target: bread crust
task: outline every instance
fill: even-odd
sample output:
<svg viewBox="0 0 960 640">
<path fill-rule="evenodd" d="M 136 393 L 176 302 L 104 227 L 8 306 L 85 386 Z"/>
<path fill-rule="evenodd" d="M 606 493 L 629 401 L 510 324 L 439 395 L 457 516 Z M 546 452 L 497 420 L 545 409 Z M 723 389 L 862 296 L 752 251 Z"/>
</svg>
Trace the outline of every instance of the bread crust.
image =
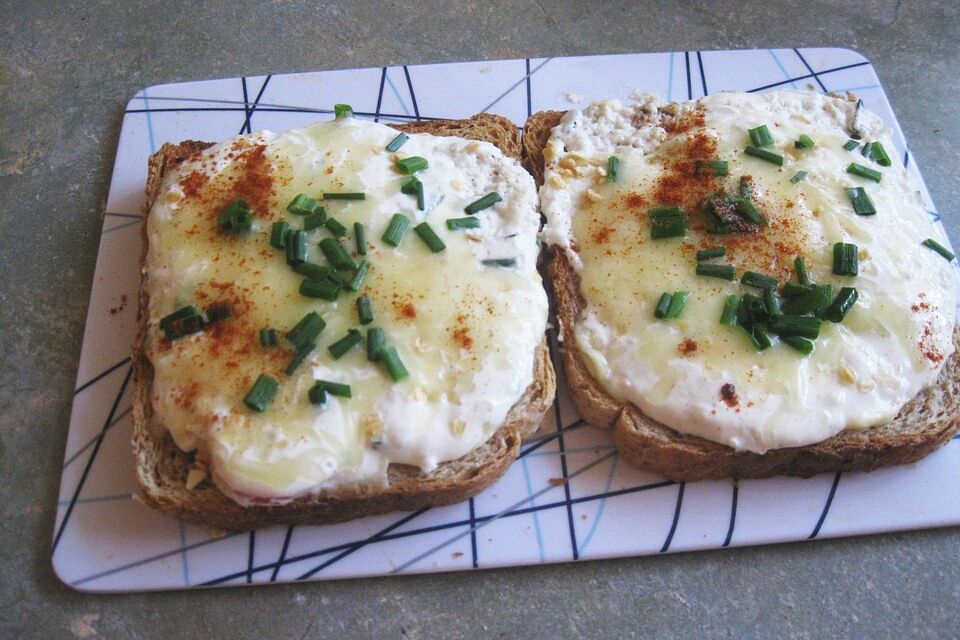
<svg viewBox="0 0 960 640">
<path fill-rule="evenodd" d="M 376 514 L 456 503 L 475 495 L 501 477 L 518 454 L 522 439 L 537 431 L 555 396 L 555 375 L 544 338 L 534 358 L 534 380 L 510 410 L 503 425 L 478 449 L 456 460 L 442 463 L 432 472 L 424 473 L 412 466 L 393 464 L 388 468 L 388 486 L 350 485 L 301 498 L 281 506 L 242 506 L 223 494 L 210 480 L 188 489 L 187 478 L 191 468 L 198 466 L 194 454 L 181 451 L 164 428 L 158 436 L 151 427 L 152 411 L 150 396 L 154 371 L 144 351 L 149 301 L 146 284 L 146 220 L 160 190 L 164 175 L 191 155 L 213 145 L 207 142 L 185 141 L 177 145 L 166 144 L 149 159 L 144 208 L 142 274 L 138 311 L 138 332 L 133 351 L 134 396 L 133 405 L 134 431 L 132 441 L 139 486 L 138 501 L 153 509 L 174 514 L 181 519 L 227 531 L 247 530 L 272 525 L 328 524 Z M 400 131 L 452 135 L 490 142 L 515 159 L 521 159 L 520 138 L 515 125 L 504 117 L 481 113 L 469 119 L 419 122 L 393 126 Z"/>
<path fill-rule="evenodd" d="M 778 475 L 809 476 L 832 471 L 868 471 L 884 466 L 914 462 L 928 455 L 945 443 L 960 430 L 960 326 L 955 327 L 953 338 L 955 350 L 944 364 L 936 384 L 920 392 L 888 423 L 864 430 L 843 432 L 812 445 L 771 450 L 765 453 L 739 452 L 728 446 L 679 432 L 649 417 L 633 404 L 614 399 L 591 374 L 573 338 L 576 319 L 585 304 L 580 288 L 579 277 L 562 248 L 550 247 L 547 273 L 556 304 L 558 331 L 568 338 L 562 342 L 560 352 L 572 400 L 586 421 L 599 428 L 612 430 L 613 441 L 621 456 L 629 465 L 678 481 L 729 478 L 763 478 Z M 543 152 L 552 130 L 559 122 L 565 112 L 547 111 L 533 114 L 524 126 L 523 163 L 534 176 L 538 186 L 543 185 L 544 169 Z"/>
</svg>

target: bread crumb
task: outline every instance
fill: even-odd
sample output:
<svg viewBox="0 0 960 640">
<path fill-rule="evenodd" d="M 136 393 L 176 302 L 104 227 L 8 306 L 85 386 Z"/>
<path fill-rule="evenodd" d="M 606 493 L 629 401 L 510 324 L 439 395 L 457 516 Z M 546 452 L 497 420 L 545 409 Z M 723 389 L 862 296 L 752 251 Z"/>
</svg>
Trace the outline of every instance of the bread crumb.
<svg viewBox="0 0 960 640">
<path fill-rule="evenodd" d="M 465 553 L 461 552 L 456 552 L 452 553 L 452 559 L 458 559 L 463 557 Z"/>
<path fill-rule="evenodd" d="M 450 430 L 453 435 L 458 436 L 463 435 L 465 428 L 465 424 L 462 420 L 456 419 L 451 422 L 450 426 Z"/>
<path fill-rule="evenodd" d="M 603 196 L 591 188 L 588 188 L 586 194 L 588 199 L 593 202 L 598 202 L 603 199 Z"/>
<path fill-rule="evenodd" d="M 873 390 L 876 386 L 874 380 L 866 380 L 858 383 L 857 386 L 858 390 L 862 392 L 868 392 Z"/>
<path fill-rule="evenodd" d="M 205 468 L 196 464 L 189 469 L 185 483 L 185 488 L 188 490 L 192 490 L 207 478 L 207 472 Z"/>
<path fill-rule="evenodd" d="M 601 166 L 597 166 L 596 165 L 595 170 L 598 176 L 602 178 L 605 178 L 608 174 L 607 170 L 603 167 Z"/>
<path fill-rule="evenodd" d="M 93 625 L 99 620 L 100 614 L 96 613 L 86 613 L 72 620 L 70 624 L 71 633 L 78 638 L 87 638 L 98 634 Z"/>
<path fill-rule="evenodd" d="M 855 383 L 857 379 L 854 371 L 850 367 L 845 364 L 841 364 L 838 369 L 838 377 L 841 383 L 846 384 L 851 384 Z"/>
<path fill-rule="evenodd" d="M 566 188 L 567 184 L 565 180 L 561 176 L 557 174 L 552 174 L 548 181 L 552 187 L 558 189 L 562 189 Z"/>
<path fill-rule="evenodd" d="M 565 480 L 562 478 L 556 477 L 548 479 L 548 483 L 552 486 L 560 486 L 564 484 L 565 484 Z"/>
<path fill-rule="evenodd" d="M 576 168 L 577 164 L 575 160 L 569 155 L 561 160 L 560 159 L 559 165 L 560 167 L 572 170 Z"/>
<path fill-rule="evenodd" d="M 361 432 L 366 441 L 372 445 L 380 441 L 383 433 L 383 423 L 377 414 L 368 414 L 362 418 L 360 423 L 361 427 Z"/>
<path fill-rule="evenodd" d="M 223 538 L 227 535 L 226 531 L 213 528 L 209 528 L 208 531 L 208 537 L 211 539 L 219 539 Z"/>
</svg>

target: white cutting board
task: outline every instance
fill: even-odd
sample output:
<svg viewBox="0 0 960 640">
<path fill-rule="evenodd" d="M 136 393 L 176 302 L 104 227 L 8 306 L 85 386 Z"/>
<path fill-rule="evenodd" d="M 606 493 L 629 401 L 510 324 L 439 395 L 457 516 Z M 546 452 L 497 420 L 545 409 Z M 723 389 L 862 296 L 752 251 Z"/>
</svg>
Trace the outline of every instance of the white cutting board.
<svg viewBox="0 0 960 640">
<path fill-rule="evenodd" d="M 922 463 L 866 473 L 830 474 L 812 478 L 672 483 L 621 464 L 606 434 L 582 424 L 565 394 L 561 367 L 556 411 L 539 437 L 524 444 L 521 457 L 497 483 L 472 500 L 453 506 L 379 516 L 325 527 L 279 527 L 221 537 L 139 506 L 131 497 L 136 487 L 130 446 L 131 422 L 130 346 L 134 338 L 141 243 L 139 226 L 147 159 L 161 144 L 189 139 L 218 141 L 250 130 L 295 128 L 329 116 L 335 102 L 350 103 L 358 116 L 396 123 L 418 118 L 462 118 L 483 111 L 502 114 L 521 126 L 529 114 L 544 109 L 568 109 L 596 98 L 628 98 L 637 90 L 652 91 L 677 101 L 723 90 L 813 89 L 819 91 L 853 91 L 893 129 L 897 155 L 920 178 L 873 67 L 861 55 L 846 49 L 766 50 L 683 52 L 459 63 L 261 76 L 154 86 L 140 92 L 129 102 L 124 116 L 85 331 L 58 506 L 53 555 L 54 570 L 66 584 L 85 591 L 126 591 L 444 571 L 662 553 L 960 524 L 960 440 L 955 439 Z M 931 226 L 941 224 L 924 186 Z"/>
</svg>

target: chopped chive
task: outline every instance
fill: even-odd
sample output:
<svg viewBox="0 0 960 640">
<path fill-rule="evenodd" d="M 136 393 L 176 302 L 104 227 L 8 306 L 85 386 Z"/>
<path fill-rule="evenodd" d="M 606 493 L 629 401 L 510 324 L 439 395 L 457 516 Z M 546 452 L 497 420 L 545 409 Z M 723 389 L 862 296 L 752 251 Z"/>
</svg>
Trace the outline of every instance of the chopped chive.
<svg viewBox="0 0 960 640">
<path fill-rule="evenodd" d="M 842 287 L 828 308 L 823 312 L 822 317 L 826 320 L 836 323 L 842 322 L 848 312 L 858 299 L 858 291 L 852 287 Z"/>
<path fill-rule="evenodd" d="M 794 335 L 785 335 L 780 337 L 781 341 L 797 351 L 805 355 L 809 355 L 814 350 L 814 343 L 806 338 Z"/>
<path fill-rule="evenodd" d="M 199 315 L 199 313 L 195 307 L 191 305 L 187 305 L 163 317 L 159 322 L 160 329 L 165 332 L 169 332 L 172 327 L 174 322 L 185 318 Z"/>
<path fill-rule="evenodd" d="M 659 299 L 654 311 L 655 317 L 659 319 L 665 318 L 673 298 L 673 294 L 668 292 L 664 292 Z"/>
<path fill-rule="evenodd" d="M 429 225 L 426 221 L 414 226 L 414 230 L 418 237 L 427 245 L 431 252 L 436 253 L 443 251 L 445 249 L 445 245 Z"/>
<path fill-rule="evenodd" d="M 721 324 L 733 326 L 737 323 L 737 311 L 740 301 L 740 295 L 731 294 L 726 296 L 722 313 L 720 319 Z"/>
<path fill-rule="evenodd" d="M 783 286 L 781 290 L 781 296 L 786 299 L 791 300 L 807 292 L 808 286 L 792 283 L 794 282 L 787 281 Z"/>
<path fill-rule="evenodd" d="M 303 230 L 311 230 L 323 226 L 327 219 L 326 211 L 321 206 L 317 211 L 304 217 L 303 220 Z"/>
<path fill-rule="evenodd" d="M 300 351 L 313 342 L 326 326 L 324 320 L 315 312 L 309 312 L 290 330 L 285 335 L 288 341 L 294 346 L 296 350 Z"/>
<path fill-rule="evenodd" d="M 358 292 L 369 269 L 369 264 L 366 260 L 362 260 L 357 267 L 355 272 L 346 285 L 350 291 Z"/>
<path fill-rule="evenodd" d="M 760 148 L 773 145 L 775 141 L 771 133 L 766 125 L 760 125 L 760 126 L 747 130 L 753 146 Z"/>
<path fill-rule="evenodd" d="M 344 247 L 335 238 L 325 238 L 320 241 L 319 245 L 321 250 L 334 269 L 341 271 L 356 269 L 356 265 Z"/>
<path fill-rule="evenodd" d="M 861 216 L 870 215 L 876 215 L 876 210 L 874 204 L 865 191 L 863 187 L 855 187 L 853 188 L 847 188 L 846 191 L 856 214 Z"/>
<path fill-rule="evenodd" d="M 287 263 L 293 266 L 297 265 L 306 261 L 307 254 L 306 241 L 306 233 L 302 230 L 292 230 L 287 234 L 286 253 L 286 257 Z"/>
<path fill-rule="evenodd" d="M 367 350 L 367 357 L 369 361 L 378 361 L 385 342 L 385 335 L 382 329 L 376 327 L 372 327 L 367 330 L 366 342 Z"/>
<path fill-rule="evenodd" d="M 316 199 L 301 193 L 296 196 L 290 203 L 286 210 L 293 214 L 306 216 L 315 212 L 320 208 L 320 204 Z"/>
<path fill-rule="evenodd" d="M 858 247 L 854 244 L 838 242 L 833 245 L 833 275 L 854 276 L 858 274 Z"/>
<path fill-rule="evenodd" d="M 609 156 L 607 164 L 607 172 L 606 181 L 613 183 L 617 182 L 620 164 L 620 160 L 615 156 Z"/>
<path fill-rule="evenodd" d="M 323 225 L 337 238 L 340 238 L 346 235 L 348 231 L 345 226 L 333 217 L 328 217 Z"/>
<path fill-rule="evenodd" d="M 852 151 L 859 147 L 860 143 L 856 140 L 850 139 L 844 144 L 842 148 L 847 151 Z"/>
<path fill-rule="evenodd" d="M 357 308 L 358 318 L 360 324 L 365 325 L 371 323 L 374 318 L 371 299 L 365 294 L 357 298 L 356 304 Z"/>
<path fill-rule="evenodd" d="M 753 179 L 749 176 L 741 176 L 739 183 L 739 194 L 741 198 L 748 199 L 752 199 L 754 189 L 753 188 Z"/>
<path fill-rule="evenodd" d="M 783 166 L 784 162 L 784 157 L 782 156 L 766 150 L 752 146 L 748 146 L 743 150 L 746 154 L 779 166 Z"/>
<path fill-rule="evenodd" d="M 278 337 L 276 329 L 270 328 L 262 328 L 259 333 L 259 338 L 261 346 L 266 347 L 275 347 L 278 343 Z"/>
<path fill-rule="evenodd" d="M 299 287 L 299 293 L 306 297 L 321 298 L 330 301 L 335 301 L 338 297 L 341 291 L 342 285 L 334 279 L 328 277 L 323 279 L 306 279 L 302 281 Z"/>
<path fill-rule="evenodd" d="M 334 105 L 334 110 L 335 118 L 342 118 L 346 117 L 348 118 L 353 116 L 353 111 L 351 105 L 338 103 Z"/>
<path fill-rule="evenodd" d="M 856 163 L 851 163 L 846 170 L 847 172 L 857 176 L 877 182 L 881 182 L 882 176 L 880 172 Z"/>
<path fill-rule="evenodd" d="M 491 207 L 497 203 L 502 201 L 502 196 L 496 192 L 491 192 L 469 204 L 464 208 L 464 212 L 469 215 L 473 215 L 480 211 Z"/>
<path fill-rule="evenodd" d="M 793 177 L 790 178 L 790 183 L 795 184 L 799 183 L 799 182 L 804 180 L 809 173 L 803 170 L 800 170 L 795 173 Z"/>
<path fill-rule="evenodd" d="M 795 148 L 800 149 L 809 149 L 815 147 L 815 142 L 809 135 L 805 134 L 801 134 L 795 142 L 794 144 Z"/>
<path fill-rule="evenodd" d="M 798 282 L 802 285 L 806 286 L 810 284 L 810 280 L 808 270 L 804 259 L 800 256 L 797 256 L 794 261 L 795 272 L 796 272 Z"/>
<path fill-rule="evenodd" d="M 668 207 L 659 207 L 649 210 L 648 217 L 654 222 L 666 221 L 674 219 L 683 219 L 684 217 L 683 211 L 679 207 L 673 206 Z"/>
<path fill-rule="evenodd" d="M 287 376 L 291 376 L 299 367 L 304 361 L 313 351 L 316 347 L 316 342 L 308 342 L 304 347 L 297 350 L 292 357 L 284 371 Z"/>
<path fill-rule="evenodd" d="M 648 215 L 651 221 L 651 239 L 655 240 L 660 239 L 685 236 L 687 228 L 687 220 L 686 216 L 679 207 L 659 207 L 649 210 Z"/>
<path fill-rule="evenodd" d="M 381 239 L 383 242 L 392 247 L 398 247 L 409 227 L 410 222 L 407 217 L 400 213 L 397 213 L 393 215 L 389 224 Z"/>
<path fill-rule="evenodd" d="M 346 335 L 329 346 L 328 351 L 335 360 L 339 359 L 355 346 L 361 343 L 363 340 L 361 333 L 356 329 L 349 329 Z"/>
<path fill-rule="evenodd" d="M 406 134 L 401 132 L 389 142 L 386 146 L 386 150 L 392 153 L 397 151 L 406 143 L 409 138 Z"/>
<path fill-rule="evenodd" d="M 196 333 L 203 331 L 205 324 L 203 317 L 196 312 L 192 315 L 188 315 L 174 319 L 168 322 L 165 332 L 165 337 L 170 340 L 181 338 Z"/>
<path fill-rule="evenodd" d="M 725 247 L 718 247 L 716 248 L 705 249 L 696 251 L 696 261 L 702 261 L 724 256 L 726 251 Z"/>
<path fill-rule="evenodd" d="M 352 394 L 351 388 L 348 384 L 340 383 L 324 380 L 318 380 L 315 384 L 315 386 L 319 386 L 332 395 L 340 397 L 351 398 Z"/>
<path fill-rule="evenodd" d="M 666 318 L 678 318 L 681 314 L 689 297 L 690 293 L 685 291 L 679 291 L 673 293 L 671 300 L 665 315 Z"/>
<path fill-rule="evenodd" d="M 451 218 L 446 220 L 446 225 L 448 229 L 452 231 L 466 229 L 476 228 L 480 227 L 480 220 L 476 217 L 465 217 L 463 218 Z"/>
<path fill-rule="evenodd" d="M 863 154 L 882 166 L 887 167 L 891 166 L 892 163 L 881 142 L 875 141 L 868 145 L 869 149 L 865 148 Z"/>
<path fill-rule="evenodd" d="M 322 385 L 316 383 L 308 390 L 308 398 L 312 405 L 324 405 L 327 400 L 327 392 Z"/>
<path fill-rule="evenodd" d="M 242 199 L 237 199 L 224 207 L 217 219 L 217 224 L 222 230 L 232 234 L 242 234 L 250 231 L 252 227 L 252 217 L 247 202 Z"/>
<path fill-rule="evenodd" d="M 408 372 L 400 358 L 394 346 L 383 346 L 380 351 L 380 358 L 388 374 L 394 382 L 400 381 L 408 376 Z"/>
<path fill-rule="evenodd" d="M 303 262 L 293 266 L 293 271 L 310 279 L 320 279 L 328 277 L 333 274 L 333 270 L 329 267 L 310 262 Z"/>
<path fill-rule="evenodd" d="M 409 175 L 425 169 L 428 167 L 428 162 L 425 158 L 418 156 L 412 156 L 406 158 L 398 159 L 395 163 L 398 170 L 402 173 Z"/>
<path fill-rule="evenodd" d="M 271 229 L 270 243 L 274 248 L 281 249 L 285 249 L 287 235 L 290 231 L 290 226 L 288 222 L 284 221 L 279 221 L 272 224 Z"/>
<path fill-rule="evenodd" d="M 740 215 L 754 223 L 759 224 L 763 222 L 763 216 L 750 199 L 739 198 L 736 205 L 737 211 Z"/>
<path fill-rule="evenodd" d="M 784 313 L 793 315 L 797 315 L 814 312 L 818 309 L 830 304 L 833 297 L 832 285 L 826 284 L 824 285 L 813 285 L 804 289 L 803 293 L 794 297 L 788 299 L 783 305 Z"/>
<path fill-rule="evenodd" d="M 719 177 L 723 177 L 729 175 L 728 161 L 719 160 L 709 160 L 705 161 L 697 161 L 695 173 L 698 174 L 701 172 L 701 166 L 705 166 L 710 169 L 714 176 Z"/>
<path fill-rule="evenodd" d="M 699 263 L 696 266 L 695 274 L 701 276 L 713 277 L 728 280 L 733 280 L 735 276 L 735 268 L 730 265 L 726 265 L 707 263 Z"/>
<path fill-rule="evenodd" d="M 360 255 L 366 255 L 367 249 L 365 238 L 365 232 L 364 225 L 359 222 L 355 222 L 353 226 L 354 232 L 354 239 L 357 253 Z"/>
<path fill-rule="evenodd" d="M 927 247 L 939 254 L 949 262 L 954 260 L 955 254 L 948 249 L 929 237 L 920 244 Z"/>
<path fill-rule="evenodd" d="M 855 110 L 851 127 L 851 137 L 857 140 L 861 139 L 862 135 L 859 127 L 860 117 L 864 107 L 863 99 L 858 99 Z"/>
<path fill-rule="evenodd" d="M 401 192 L 405 194 L 415 196 L 417 204 L 417 208 L 422 211 L 425 207 L 424 200 L 424 190 L 422 182 L 414 176 L 411 176 L 401 187 Z"/>
<path fill-rule="evenodd" d="M 770 317 L 782 315 L 782 311 L 777 293 L 775 288 L 771 287 L 769 288 L 765 288 L 763 292 L 763 298 L 766 309 Z"/>
<path fill-rule="evenodd" d="M 485 259 L 481 260 L 481 264 L 485 266 L 506 267 L 512 267 L 516 266 L 516 258 L 495 258 L 493 259 Z"/>
<path fill-rule="evenodd" d="M 755 287 L 762 289 L 772 288 L 776 288 L 778 284 L 777 279 L 766 275 L 751 271 L 745 271 L 740 279 L 742 284 Z"/>
<path fill-rule="evenodd" d="M 861 150 L 861 155 L 869 158 L 870 156 L 871 150 L 874 143 L 872 142 L 864 144 Z"/>
<path fill-rule="evenodd" d="M 244 398 L 243 403 L 252 410 L 259 412 L 265 411 L 275 396 L 279 388 L 279 382 L 271 377 L 261 373 Z"/>
<path fill-rule="evenodd" d="M 770 318 L 768 325 L 771 331 L 779 335 L 792 335 L 812 339 L 816 339 L 819 334 L 821 324 L 821 320 L 815 317 L 799 315 L 780 315 Z"/>
<path fill-rule="evenodd" d="M 214 323 L 229 318 L 231 315 L 231 310 L 229 306 L 225 304 L 219 304 L 208 307 L 205 311 L 207 319 L 207 323 Z"/>
<path fill-rule="evenodd" d="M 757 351 L 763 351 L 771 346 L 771 342 L 765 331 L 757 324 L 754 325 L 748 328 L 740 324 L 740 328 Z"/>
<path fill-rule="evenodd" d="M 324 192 L 322 195 L 323 200 L 357 201 L 366 199 L 366 194 L 362 192 Z"/>
</svg>

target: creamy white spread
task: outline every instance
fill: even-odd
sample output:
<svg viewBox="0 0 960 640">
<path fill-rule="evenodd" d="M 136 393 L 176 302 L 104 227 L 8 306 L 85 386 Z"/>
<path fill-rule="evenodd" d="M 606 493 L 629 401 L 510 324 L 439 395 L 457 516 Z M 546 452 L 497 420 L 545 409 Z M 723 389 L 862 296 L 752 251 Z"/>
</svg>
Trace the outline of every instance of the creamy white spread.
<svg viewBox="0 0 960 640">
<path fill-rule="evenodd" d="M 546 152 L 545 183 L 539 194 L 547 222 L 541 237 L 564 250 L 579 275 L 584 302 L 572 336 L 593 376 L 614 396 L 678 431 L 753 452 L 817 443 L 845 429 L 867 428 L 889 421 L 917 392 L 934 383 L 946 357 L 951 355 L 955 308 L 955 279 L 949 262 L 920 243 L 928 237 L 947 243 L 924 209 L 918 185 L 895 156 L 888 168 L 842 146 L 857 132 L 863 143 L 879 140 L 893 157 L 891 137 L 878 117 L 844 99 L 807 92 L 783 91 L 764 94 L 722 93 L 686 103 L 669 104 L 649 95 L 628 106 L 612 100 L 569 111 L 552 133 Z M 738 277 L 748 270 L 795 282 L 793 258 L 803 256 L 813 282 L 855 287 L 860 297 L 841 323 L 823 322 L 812 354 L 804 356 L 774 338 L 772 347 L 758 353 L 741 332 L 718 322 L 726 295 L 761 292 L 733 281 L 695 275 L 695 250 L 726 245 L 726 256 L 710 262 L 734 265 Z M 737 194 L 740 176 L 752 177 L 755 203 L 769 223 L 754 233 L 722 235 L 707 232 L 701 202 L 712 193 Z M 681 206 L 690 219 L 684 238 L 651 240 L 648 210 L 661 206 Z M 767 149 L 786 158 L 782 167 L 745 154 L 749 129 L 766 124 L 776 141 Z M 832 246 L 841 241 L 859 247 L 859 273 L 856 277 L 832 275 Z M 657 320 L 653 312 L 662 292 L 690 291 L 685 309 L 678 320 Z M 878 210 L 875 216 L 856 216 L 845 188 L 863 187 Z M 846 172 L 851 161 L 881 172 L 879 184 Z M 718 178 L 696 160 L 726 160 L 730 175 Z M 621 160 L 616 183 L 605 180 L 610 155 Z M 794 143 L 804 133 L 817 143 L 813 149 L 796 149 Z M 807 177 L 794 184 L 789 179 L 802 169 Z"/>
<path fill-rule="evenodd" d="M 519 164 L 488 143 L 414 133 L 395 155 L 384 149 L 398 131 L 376 123 L 346 118 L 280 133 L 262 132 L 235 138 L 192 156 L 167 176 L 147 222 L 149 246 L 145 270 L 149 295 L 147 354 L 155 370 L 151 396 L 156 424 L 167 428 L 180 449 L 198 450 L 219 488 L 239 502 L 281 504 L 300 496 L 351 483 L 384 484 L 389 463 L 412 464 L 426 472 L 477 449 L 504 421 L 506 415 L 532 381 L 535 355 L 546 325 L 547 301 L 536 267 L 539 220 L 534 182 Z M 284 251 L 269 246 L 271 223 L 286 219 L 294 230 L 303 228 L 303 217 L 288 213 L 287 205 L 300 192 L 318 198 L 324 192 L 364 192 L 364 201 L 322 200 L 327 213 L 350 230 L 342 243 L 356 261 L 365 258 L 371 266 L 359 294 L 345 290 L 334 303 L 298 293 L 302 278 L 286 263 Z M 363 343 L 336 360 L 327 347 L 359 325 L 356 300 L 361 293 L 371 297 L 375 320 L 370 326 L 382 328 L 410 374 L 395 384 L 380 364 L 368 361 Z M 233 315 L 193 335 L 169 341 L 158 328 L 161 318 L 189 303 L 200 309 L 227 303 Z M 283 373 L 294 352 L 282 336 L 311 310 L 327 322 L 310 357 L 290 377 Z M 249 201 L 254 223 L 251 232 L 234 236 L 218 230 L 216 218 L 225 205 L 239 197 Z M 425 210 L 419 210 L 414 196 L 400 193 L 406 177 L 394 166 L 397 157 L 423 156 L 430 167 L 416 174 L 425 187 Z M 244 406 L 243 398 L 260 373 L 278 379 L 281 388 L 266 411 L 257 414 Z M 448 231 L 446 219 L 465 217 L 464 206 L 495 190 L 503 201 L 476 214 L 480 228 Z M 323 407 L 310 404 L 308 391 L 317 379 L 351 385 L 352 398 L 329 396 Z M 410 218 L 410 229 L 396 249 L 380 239 L 397 211 Z M 323 227 L 307 232 L 308 261 L 327 265 L 317 243 L 332 233 Z M 433 254 L 412 228 L 426 220 L 447 247 Z M 352 231 L 355 221 L 365 225 L 367 256 L 357 254 Z M 278 348 L 261 347 L 259 329 L 273 327 L 281 337 Z M 481 260 L 515 258 L 515 267 L 487 266 Z"/>
</svg>

